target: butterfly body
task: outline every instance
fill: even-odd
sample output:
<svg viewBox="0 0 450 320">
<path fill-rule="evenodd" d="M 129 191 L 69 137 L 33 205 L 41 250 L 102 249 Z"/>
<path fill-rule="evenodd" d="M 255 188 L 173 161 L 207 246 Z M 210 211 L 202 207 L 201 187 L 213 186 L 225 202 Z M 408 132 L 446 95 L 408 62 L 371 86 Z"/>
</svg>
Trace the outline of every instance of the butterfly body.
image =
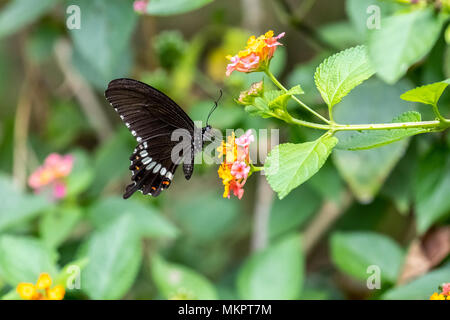
<svg viewBox="0 0 450 320">
<path fill-rule="evenodd" d="M 171 185 L 174 174 L 178 166 L 183 162 L 183 169 L 186 180 L 190 178 L 194 169 L 194 155 L 201 151 L 205 140 L 210 136 L 211 127 L 197 128 L 191 119 L 174 101 L 158 90 L 148 85 L 133 79 L 117 79 L 110 82 L 104 96 L 114 108 L 131 133 L 135 138 L 138 144 L 130 158 L 131 163 L 129 168 L 132 173 L 132 183 L 127 186 L 123 198 L 128 198 L 139 189 L 142 193 L 156 197 Z"/>
</svg>

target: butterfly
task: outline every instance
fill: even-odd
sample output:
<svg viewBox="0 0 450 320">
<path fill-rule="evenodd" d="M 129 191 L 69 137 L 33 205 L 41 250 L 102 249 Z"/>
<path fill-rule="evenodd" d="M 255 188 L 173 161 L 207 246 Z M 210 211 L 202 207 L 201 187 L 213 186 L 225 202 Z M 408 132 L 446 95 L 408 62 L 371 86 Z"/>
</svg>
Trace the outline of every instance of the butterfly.
<svg viewBox="0 0 450 320">
<path fill-rule="evenodd" d="M 132 173 L 132 183 L 127 186 L 123 198 L 127 199 L 135 192 L 139 190 L 145 195 L 157 196 L 171 185 L 174 174 L 178 166 L 183 162 L 183 170 L 185 178 L 189 180 L 193 173 L 194 167 L 194 155 L 202 150 L 204 143 L 212 138 L 212 128 L 208 124 L 209 117 L 217 106 L 218 100 L 208 115 L 205 128 L 197 128 L 191 118 L 184 112 L 182 108 L 165 94 L 150 86 L 137 80 L 122 78 L 113 80 L 109 83 L 105 95 L 106 99 L 114 108 L 138 143 L 130 158 L 131 163 L 129 167 Z M 180 139 L 184 141 L 183 148 L 180 148 Z"/>
</svg>

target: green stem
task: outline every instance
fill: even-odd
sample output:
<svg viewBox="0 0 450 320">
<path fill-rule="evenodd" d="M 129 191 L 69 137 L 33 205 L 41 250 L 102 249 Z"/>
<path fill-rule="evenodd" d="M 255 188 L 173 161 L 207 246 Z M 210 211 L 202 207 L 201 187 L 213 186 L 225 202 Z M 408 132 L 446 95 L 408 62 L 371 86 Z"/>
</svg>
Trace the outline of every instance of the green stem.
<svg viewBox="0 0 450 320">
<path fill-rule="evenodd" d="M 319 118 L 326 123 L 330 124 L 330 121 L 312 109 L 304 103 L 297 98 L 297 97 L 293 95 L 292 98 L 299 104 L 304 108 Z M 289 91 L 275 78 L 275 77 L 268 68 L 264 71 L 266 74 L 272 81 L 276 86 L 285 92 Z"/>
<path fill-rule="evenodd" d="M 439 110 L 437 106 L 437 104 L 433 104 L 432 107 L 433 107 L 433 111 L 437 117 L 440 121 L 440 122 L 444 123 L 448 121 L 441 115 Z"/>
<path fill-rule="evenodd" d="M 433 106 L 434 112 L 439 119 L 440 120 L 428 121 L 393 123 L 369 124 L 356 124 L 352 125 L 348 124 L 341 124 L 335 123 L 332 119 L 328 120 L 313 110 L 294 96 L 291 96 L 294 100 L 307 110 L 328 124 L 321 124 L 302 120 L 292 117 L 285 109 L 280 113 L 270 113 L 270 115 L 286 122 L 306 127 L 334 132 L 341 131 L 381 130 L 404 129 L 417 128 L 428 129 L 428 131 L 437 131 L 446 129 L 450 127 L 450 120 L 443 117 L 438 110 L 437 106 Z M 264 71 L 267 75 L 277 87 L 286 92 L 288 91 L 275 77 L 267 67 Z"/>
</svg>

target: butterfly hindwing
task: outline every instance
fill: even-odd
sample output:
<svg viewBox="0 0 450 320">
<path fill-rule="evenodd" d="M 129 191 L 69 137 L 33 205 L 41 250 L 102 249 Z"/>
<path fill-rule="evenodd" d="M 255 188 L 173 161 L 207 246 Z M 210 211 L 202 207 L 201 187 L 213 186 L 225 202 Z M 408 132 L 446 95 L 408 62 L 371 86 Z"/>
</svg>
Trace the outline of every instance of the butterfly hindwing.
<svg viewBox="0 0 450 320">
<path fill-rule="evenodd" d="M 163 190 L 169 187 L 176 169 L 183 159 L 183 153 L 173 159 L 172 150 L 179 141 L 172 141 L 172 133 L 179 128 L 193 140 L 195 128 L 193 121 L 187 115 L 174 101 L 159 91 L 141 82 L 130 79 L 117 79 L 110 82 L 105 93 L 106 98 L 114 108 L 137 141 L 138 145 L 130 158 L 130 169 L 132 173 L 132 183 L 127 186 L 124 198 L 128 198 L 139 189 L 144 194 L 149 194 L 156 197 Z M 193 165 L 188 175 L 192 175 Z M 193 153 L 193 141 L 192 148 Z"/>
</svg>

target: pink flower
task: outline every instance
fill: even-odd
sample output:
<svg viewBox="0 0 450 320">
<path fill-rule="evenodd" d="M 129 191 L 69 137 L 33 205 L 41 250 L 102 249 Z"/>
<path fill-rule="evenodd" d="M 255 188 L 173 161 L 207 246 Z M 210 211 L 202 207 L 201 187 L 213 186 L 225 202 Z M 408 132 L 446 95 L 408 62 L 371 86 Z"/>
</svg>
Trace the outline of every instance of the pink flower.
<svg viewBox="0 0 450 320">
<path fill-rule="evenodd" d="M 250 143 L 254 141 L 254 137 L 252 134 L 252 132 L 250 128 L 249 130 L 247 130 L 245 134 L 236 139 L 236 144 L 239 146 L 243 147 L 247 147 L 251 144 Z"/>
<path fill-rule="evenodd" d="M 442 285 L 442 294 L 446 295 L 450 295 L 450 283 L 446 283 Z"/>
<path fill-rule="evenodd" d="M 249 166 L 244 162 L 234 162 L 232 165 L 231 170 L 231 174 L 237 179 L 246 179 L 250 171 L 250 166 Z"/>
<path fill-rule="evenodd" d="M 65 178 L 72 172 L 74 158 L 70 155 L 63 156 L 55 153 L 52 153 L 45 158 L 44 164 L 36 169 L 29 178 L 28 183 L 31 188 L 37 193 L 44 187 L 50 186 L 52 190 L 52 195 L 54 199 L 62 199 L 66 194 L 66 187 Z"/>
<path fill-rule="evenodd" d="M 148 5 L 148 0 L 135 0 L 133 4 L 134 11 L 140 13 L 145 13 L 146 10 Z"/>
<path fill-rule="evenodd" d="M 234 181 L 231 182 L 229 188 L 231 193 L 232 191 L 235 197 L 236 195 L 240 201 L 244 193 L 244 191 L 243 187 L 245 183 L 245 181 L 242 183 L 240 183 L 234 180 Z M 228 198 L 230 198 L 230 196 L 228 193 Z"/>
<path fill-rule="evenodd" d="M 258 70 L 260 58 L 255 53 L 251 53 L 250 55 L 244 57 L 240 57 L 236 55 L 230 58 L 230 64 L 227 65 L 226 75 L 229 76 L 233 71 L 246 72 L 250 72 Z"/>
<path fill-rule="evenodd" d="M 282 44 L 277 40 L 281 38 L 286 34 L 284 32 L 274 37 L 274 32 L 271 30 L 257 38 L 253 35 L 248 39 L 246 49 L 239 51 L 235 56 L 228 55 L 227 58 L 231 61 L 227 66 L 226 75 L 229 76 L 233 71 L 246 72 L 262 71 L 263 69 L 268 67 L 269 63 L 273 56 L 277 47 Z"/>
</svg>

